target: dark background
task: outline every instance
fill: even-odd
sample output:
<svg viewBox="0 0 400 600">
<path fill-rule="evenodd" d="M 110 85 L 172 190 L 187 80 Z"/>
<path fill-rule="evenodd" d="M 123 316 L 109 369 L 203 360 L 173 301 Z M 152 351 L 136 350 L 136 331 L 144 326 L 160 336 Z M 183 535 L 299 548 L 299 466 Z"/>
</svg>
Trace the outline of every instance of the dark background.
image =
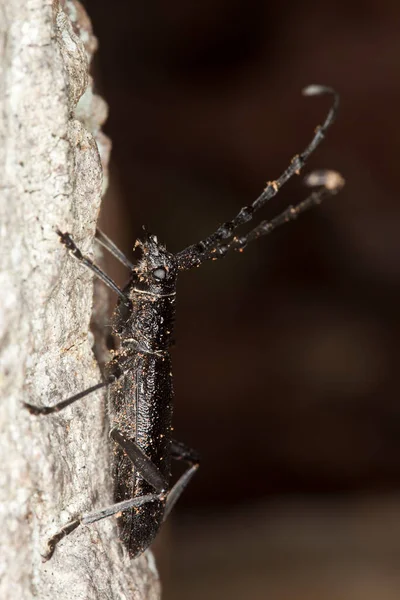
<svg viewBox="0 0 400 600">
<path fill-rule="evenodd" d="M 274 554 L 268 534 L 257 537 L 257 524 L 270 515 L 269 507 L 286 506 L 292 516 L 298 505 L 346 506 L 347 501 L 372 498 L 377 515 L 385 516 L 378 502 L 397 492 L 400 479 L 400 411 L 398 399 L 399 269 L 400 248 L 398 163 L 400 155 L 400 4 L 396 2 L 342 2 L 234 0 L 204 0 L 199 3 L 176 0 L 147 2 L 86 0 L 86 6 L 100 44 L 94 67 L 98 88 L 109 104 L 110 114 L 105 129 L 113 144 L 110 188 L 103 206 L 100 225 L 129 255 L 143 223 L 174 252 L 202 238 L 252 200 L 285 169 L 293 155 L 302 151 L 329 108 L 329 98 L 303 98 L 300 90 L 311 82 L 331 85 L 341 93 L 340 116 L 304 172 L 318 168 L 335 168 L 346 177 L 346 187 L 337 197 L 237 254 L 182 275 L 179 285 L 176 343 L 173 353 L 176 396 L 174 424 L 176 437 L 198 449 L 203 458 L 200 472 L 177 507 L 164 543 L 159 549 L 161 567 L 165 569 L 165 598 L 241 598 L 243 593 L 222 586 L 236 576 L 252 581 L 261 574 L 257 591 L 247 593 L 246 597 L 280 599 L 292 598 L 288 592 L 274 590 L 261 580 Z M 295 177 L 262 212 L 261 219 L 274 214 L 307 194 L 300 178 Z M 257 576 L 244 571 L 238 556 L 248 553 L 255 546 L 259 560 Z M 254 536 L 242 543 L 241 517 L 255 521 Z M 177 557 L 181 557 L 185 548 L 187 590 Z M 121 283 L 126 275 L 110 262 L 111 272 Z M 345 582 L 335 598 L 347 598 Z M 218 568 L 211 547 L 220 547 Z M 327 599 L 329 584 L 317 598 Z M 225 532 L 238 531 L 234 542 Z M 191 551 L 204 546 L 202 557 Z M 334 508 L 338 519 L 347 511 Z M 214 579 L 206 587 L 211 567 Z M 295 599 L 303 598 L 297 585 Z"/>
</svg>

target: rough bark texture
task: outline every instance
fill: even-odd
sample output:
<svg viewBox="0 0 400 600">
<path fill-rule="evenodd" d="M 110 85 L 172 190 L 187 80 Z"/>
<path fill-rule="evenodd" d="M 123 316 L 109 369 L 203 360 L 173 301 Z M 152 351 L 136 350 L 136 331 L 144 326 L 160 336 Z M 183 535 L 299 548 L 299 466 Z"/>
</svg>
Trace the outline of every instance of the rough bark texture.
<svg viewBox="0 0 400 600">
<path fill-rule="evenodd" d="M 99 381 L 99 370 L 94 358 L 88 333 L 92 304 L 92 276 L 66 253 L 55 231 L 57 227 L 71 232 L 82 249 L 90 255 L 103 186 L 102 167 L 107 161 L 108 143 L 98 130 L 107 113 L 104 102 L 93 94 L 89 83 L 88 60 L 96 45 L 87 16 L 76 2 L 41 0 L 0 0 L 0 205 L 1 265 L 0 280 L 0 398 L 0 521 L 0 598 L 5 599 L 17 598 L 63 599 L 122 598 L 151 600 L 159 598 L 159 585 L 151 554 L 147 553 L 135 562 L 129 561 L 119 542 L 113 520 L 103 521 L 96 526 L 82 527 L 60 543 L 51 561 L 43 563 L 41 557 L 47 539 L 76 513 L 105 505 L 111 500 L 105 403 L 100 394 L 91 396 L 56 416 L 33 417 L 22 408 L 21 401 L 46 404 L 66 397 Z"/>
</svg>

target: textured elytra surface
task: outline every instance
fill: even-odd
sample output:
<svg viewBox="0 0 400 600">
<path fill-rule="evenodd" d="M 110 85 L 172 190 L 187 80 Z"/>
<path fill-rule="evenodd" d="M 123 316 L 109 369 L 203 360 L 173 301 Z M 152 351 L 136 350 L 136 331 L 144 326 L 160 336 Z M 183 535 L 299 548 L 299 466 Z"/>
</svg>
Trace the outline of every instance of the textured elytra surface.
<svg viewBox="0 0 400 600">
<path fill-rule="evenodd" d="M 0 598 L 56 598 L 64 599 L 115 598 L 154 599 L 160 597 L 157 577 L 149 554 L 132 563 L 123 552 L 113 522 L 103 522 L 96 527 L 83 527 L 61 543 L 51 561 L 43 564 L 41 558 L 47 538 L 76 513 L 107 504 L 111 499 L 108 446 L 105 430 L 104 400 L 99 395 L 91 397 L 62 414 L 46 418 L 34 418 L 20 408 L 23 400 L 35 403 L 64 398 L 99 381 L 99 372 L 93 356 L 88 328 L 92 305 L 92 277 L 66 254 L 55 232 L 57 227 L 71 232 L 84 251 L 89 253 L 103 187 L 101 158 L 106 165 L 109 145 L 99 130 L 106 113 L 103 101 L 94 95 L 88 83 L 88 53 L 96 47 L 87 19 L 76 1 L 60 3 L 47 0 L 0 0 L 0 167 L 1 171 L 0 258 L 0 395 L 2 403 L 0 414 L 0 507 L 1 529 Z"/>
</svg>

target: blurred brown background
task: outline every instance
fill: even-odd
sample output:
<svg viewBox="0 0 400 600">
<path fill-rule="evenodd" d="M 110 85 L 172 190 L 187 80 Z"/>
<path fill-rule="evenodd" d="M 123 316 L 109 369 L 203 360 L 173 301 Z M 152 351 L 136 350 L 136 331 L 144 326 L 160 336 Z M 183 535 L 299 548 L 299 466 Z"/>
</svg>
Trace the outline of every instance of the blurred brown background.
<svg viewBox="0 0 400 600">
<path fill-rule="evenodd" d="M 111 107 L 105 130 L 113 142 L 110 188 L 102 211 L 101 226 L 129 254 L 143 223 L 175 252 L 205 236 L 257 196 L 267 181 L 278 176 L 295 153 L 302 151 L 329 108 L 328 98 L 302 98 L 301 89 L 312 82 L 331 85 L 341 93 L 342 104 L 338 120 L 305 170 L 334 167 L 344 175 L 348 185 L 337 197 L 238 254 L 180 277 L 175 347 L 173 353 L 176 394 L 175 435 L 200 451 L 203 458 L 199 475 L 184 495 L 159 544 L 159 563 L 164 575 L 165 600 L 229 599 L 308 600 L 389 600 L 400 597 L 398 516 L 400 512 L 400 410 L 398 395 L 400 211 L 397 170 L 400 153 L 400 3 L 393 1 L 336 2 L 240 0 L 204 0 L 198 3 L 176 0 L 147 2 L 87 0 L 86 5 L 101 46 L 95 64 L 97 85 Z M 301 180 L 295 177 L 261 214 L 263 219 L 306 195 Z M 121 283 L 126 275 L 110 262 L 110 270 Z"/>
</svg>

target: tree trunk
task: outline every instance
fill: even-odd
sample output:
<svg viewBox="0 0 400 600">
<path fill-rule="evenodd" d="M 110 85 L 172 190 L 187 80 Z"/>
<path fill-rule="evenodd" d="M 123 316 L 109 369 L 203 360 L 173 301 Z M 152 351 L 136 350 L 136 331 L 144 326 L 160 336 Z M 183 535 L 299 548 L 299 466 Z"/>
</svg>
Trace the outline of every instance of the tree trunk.
<svg viewBox="0 0 400 600">
<path fill-rule="evenodd" d="M 148 552 L 136 561 L 130 561 L 119 543 L 114 519 L 109 519 L 92 526 L 79 528 L 58 545 L 52 559 L 44 564 L 41 558 L 47 539 L 76 514 L 106 505 L 112 501 L 105 399 L 100 393 L 91 395 L 59 414 L 35 417 L 24 410 L 21 403 L 46 404 L 65 398 L 100 381 L 99 369 L 93 355 L 89 330 L 93 290 L 91 274 L 71 258 L 59 241 L 56 228 L 70 232 L 84 252 L 90 255 L 103 187 L 103 169 L 106 165 L 109 145 L 99 128 L 106 115 L 105 103 L 92 92 L 88 70 L 91 55 L 96 46 L 89 20 L 80 5 L 75 1 L 27 0 L 0 0 L 0 196 L 0 228 L 1 242 L 0 265 L 0 395 L 2 402 L 0 414 L 0 501 L 1 523 L 0 598 L 5 599 L 115 599 L 154 600 L 159 598 L 159 585 L 152 555 Z"/>
</svg>

